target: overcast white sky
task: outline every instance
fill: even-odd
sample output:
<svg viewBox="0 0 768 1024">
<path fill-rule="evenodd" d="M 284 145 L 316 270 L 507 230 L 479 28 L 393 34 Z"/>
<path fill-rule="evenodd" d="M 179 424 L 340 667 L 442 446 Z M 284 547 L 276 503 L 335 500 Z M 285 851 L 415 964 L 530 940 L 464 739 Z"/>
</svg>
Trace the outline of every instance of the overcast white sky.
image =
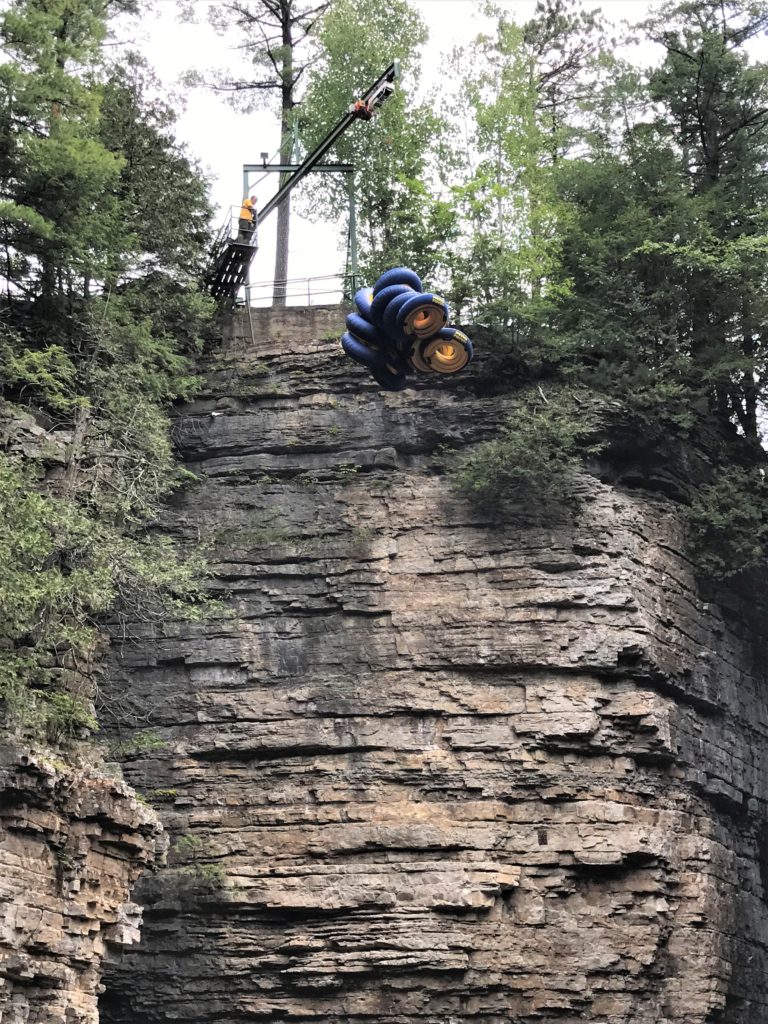
<svg viewBox="0 0 768 1024">
<path fill-rule="evenodd" d="M 178 77 L 191 67 L 201 70 L 226 65 L 235 58 L 225 42 L 205 22 L 205 7 L 216 0 L 195 0 L 201 15 L 199 24 L 179 23 L 177 0 L 156 0 L 155 15 L 130 28 L 129 35 L 146 55 L 169 92 L 183 98 L 186 107 L 179 120 L 178 133 L 212 178 L 212 198 L 222 213 L 241 199 L 242 164 L 259 162 L 261 152 L 275 153 L 280 139 L 275 117 L 261 110 L 250 114 L 235 113 L 223 99 L 203 90 L 183 90 Z M 430 31 L 430 46 L 423 56 L 422 72 L 425 85 L 439 80 L 441 61 L 439 55 L 471 40 L 482 26 L 479 0 L 414 0 Z M 315 277 L 343 270 L 345 240 L 337 225 L 313 224 L 294 216 L 292 221 L 289 278 Z M 641 20 L 660 0 L 599 0 L 583 3 L 587 10 L 600 6 L 612 22 Z M 269 281 L 273 269 L 275 219 L 274 214 L 260 231 L 260 249 L 254 261 L 251 280 L 255 283 Z M 530 18 L 535 10 L 535 0 L 500 0 L 518 22 Z M 277 187 L 276 174 L 257 188 L 261 205 Z M 323 301 L 336 301 L 336 296 L 329 296 Z"/>
</svg>

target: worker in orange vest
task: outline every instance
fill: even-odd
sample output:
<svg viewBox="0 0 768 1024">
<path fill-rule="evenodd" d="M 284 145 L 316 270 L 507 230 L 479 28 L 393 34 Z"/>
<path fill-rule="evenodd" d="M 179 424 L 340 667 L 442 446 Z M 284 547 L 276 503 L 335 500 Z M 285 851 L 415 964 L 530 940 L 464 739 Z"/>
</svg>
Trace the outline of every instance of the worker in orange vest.
<svg viewBox="0 0 768 1024">
<path fill-rule="evenodd" d="M 367 121 L 370 121 L 373 117 L 374 112 L 370 105 L 365 101 L 361 99 L 355 102 L 350 109 L 353 117 Z"/>
<path fill-rule="evenodd" d="M 239 228 L 238 241 L 245 241 L 249 240 L 256 226 L 256 206 L 257 198 L 254 194 L 243 200 L 239 215 Z"/>
</svg>

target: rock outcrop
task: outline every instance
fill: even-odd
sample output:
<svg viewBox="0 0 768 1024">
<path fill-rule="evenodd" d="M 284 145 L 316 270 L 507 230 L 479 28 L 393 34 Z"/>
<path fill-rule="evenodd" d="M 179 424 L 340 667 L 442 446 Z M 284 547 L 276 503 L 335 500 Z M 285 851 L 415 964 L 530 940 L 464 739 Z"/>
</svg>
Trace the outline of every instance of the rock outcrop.
<svg viewBox="0 0 768 1024">
<path fill-rule="evenodd" d="M 233 612 L 206 623 L 167 622 L 162 630 L 136 624 L 110 675 L 113 692 L 147 713 L 158 744 L 125 762 L 126 777 L 158 807 L 172 839 L 169 867 L 139 883 L 145 922 L 140 944 L 125 948 L 108 970 L 102 1024 L 143 1024 L 288 1020 L 302 1024 L 434 1024 L 590 1021 L 601 1024 L 765 1024 L 768 932 L 768 705 L 765 620 L 754 603 L 706 603 L 698 593 L 673 504 L 640 490 L 625 492 L 585 476 L 578 506 L 544 520 L 521 513 L 500 523 L 458 497 L 443 472 L 452 451 L 487 437 L 510 399 L 484 394 L 472 374 L 385 395 L 340 354 L 338 309 L 262 311 L 240 318 L 210 367 L 209 392 L 178 415 L 178 443 L 200 482 L 177 501 L 167 528 L 212 542 L 218 583 Z"/>
<path fill-rule="evenodd" d="M 98 1024 L 97 1000 L 101 989 L 101 970 L 106 950 L 137 941 L 142 909 L 129 898 L 140 871 L 152 865 L 163 836 L 156 815 L 123 783 L 92 768 L 76 768 L 17 743 L 4 741 L 0 748 L 0 1018 L 3 1024 Z"/>
</svg>

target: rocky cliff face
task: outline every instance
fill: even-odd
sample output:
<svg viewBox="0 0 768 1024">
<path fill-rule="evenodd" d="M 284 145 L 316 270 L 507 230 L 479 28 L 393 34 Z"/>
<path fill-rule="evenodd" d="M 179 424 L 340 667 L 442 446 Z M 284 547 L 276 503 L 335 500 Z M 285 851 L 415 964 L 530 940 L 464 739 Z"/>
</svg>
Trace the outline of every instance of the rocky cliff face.
<svg viewBox="0 0 768 1024">
<path fill-rule="evenodd" d="M 98 1022 L 97 1000 L 101 987 L 101 967 L 107 949 L 137 941 L 142 909 L 130 900 L 131 889 L 141 871 L 153 863 L 161 831 L 156 817 L 125 785 L 90 768 L 79 770 L 4 739 L 0 749 L 0 1020 L 5 1024 L 92 1024 Z"/>
<path fill-rule="evenodd" d="M 624 492 L 585 476 L 578 510 L 544 522 L 521 515 L 500 524 L 456 496 L 442 472 L 441 446 L 467 447 L 490 433 L 509 399 L 484 397 L 470 374 L 385 395 L 339 353 L 336 308 L 254 313 L 254 342 L 246 318 L 239 319 L 211 366 L 209 393 L 178 416 L 178 443 L 201 482 L 177 502 L 168 529 L 213 540 L 217 577 L 234 613 L 201 626 L 174 622 L 150 632 L 138 623 L 112 666 L 112 694 L 148 713 L 157 744 L 126 762 L 126 776 L 158 806 L 173 840 L 169 868 L 139 884 L 145 922 L 141 941 L 113 959 L 101 1004 L 103 1024 L 266 1021 L 431 1024 L 591 1021 L 602 1024 L 765 1024 L 768 932 L 768 711 L 765 640 L 754 608 L 704 603 L 684 556 L 674 506 L 641 491 Z"/>
</svg>

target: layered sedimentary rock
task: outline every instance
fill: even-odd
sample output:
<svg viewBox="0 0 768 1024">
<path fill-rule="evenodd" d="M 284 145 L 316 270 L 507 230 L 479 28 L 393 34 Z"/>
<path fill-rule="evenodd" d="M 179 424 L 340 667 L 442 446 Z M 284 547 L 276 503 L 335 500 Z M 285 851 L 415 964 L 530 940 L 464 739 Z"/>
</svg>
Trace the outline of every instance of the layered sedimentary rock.
<svg viewBox="0 0 768 1024">
<path fill-rule="evenodd" d="M 443 470 L 456 449 L 467 449 L 494 431 L 510 400 L 479 385 L 478 371 L 384 395 L 338 350 L 339 309 L 264 311 L 238 320 L 210 367 L 208 392 L 177 418 L 177 442 L 200 482 L 178 500 L 166 528 L 211 542 L 218 585 L 232 612 L 205 623 L 166 622 L 161 630 L 137 625 L 112 666 L 112 692 L 146 714 L 157 742 L 125 763 L 126 776 L 156 804 L 173 839 L 169 867 L 139 885 L 145 920 L 141 942 L 114 959 L 101 1005 L 103 1024 L 267 1021 L 429 1024 L 590 1021 L 602 1024 L 765 1024 L 768 866 L 766 639 L 756 607 L 703 601 L 685 556 L 676 508 L 664 499 L 582 478 L 578 503 L 543 517 L 520 510 L 500 519 L 458 497 Z"/>
<path fill-rule="evenodd" d="M 126 785 L 91 768 L 78 769 L 4 738 L 0 748 L 0 1020 L 5 1024 L 97 1024 L 97 1002 L 101 987 L 101 968 L 107 949 L 137 941 L 142 909 L 130 899 L 131 889 L 141 871 L 152 864 L 162 838 L 155 812 L 137 800 Z"/>
</svg>

